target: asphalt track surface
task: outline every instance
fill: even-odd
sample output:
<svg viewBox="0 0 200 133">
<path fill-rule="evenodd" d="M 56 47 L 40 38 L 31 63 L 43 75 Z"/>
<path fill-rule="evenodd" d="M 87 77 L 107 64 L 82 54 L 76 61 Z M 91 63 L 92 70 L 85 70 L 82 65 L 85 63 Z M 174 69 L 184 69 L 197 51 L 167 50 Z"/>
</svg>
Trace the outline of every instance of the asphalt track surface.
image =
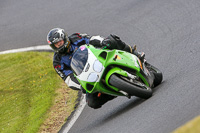
<svg viewBox="0 0 200 133">
<path fill-rule="evenodd" d="M 138 49 L 146 53 L 146 59 L 152 64 L 158 67 L 163 72 L 164 80 L 162 84 L 155 88 L 153 96 L 147 100 L 143 100 L 135 97 L 128 99 L 124 97 L 117 98 L 107 103 L 101 108 L 97 110 L 92 109 L 87 106 L 84 108 L 82 113 L 74 125 L 70 130 L 69 133 L 153 133 L 165 133 L 170 132 L 191 119 L 200 114 L 200 38 L 200 0 L 125 0 L 121 1 L 117 0 L 89 0 L 85 1 L 77 0 L 63 0 L 51 1 L 45 0 L 41 1 L 33 0 L 23 0 L 17 1 L 11 0 L 1 1 L 0 8 L 0 51 L 18 48 L 41 45 L 46 45 L 46 35 L 51 28 L 58 27 L 62 27 L 70 34 L 75 32 L 86 33 L 93 35 L 98 35 L 106 36 L 112 33 L 119 35 L 126 43 L 130 44 L 134 43 L 138 45 Z"/>
</svg>

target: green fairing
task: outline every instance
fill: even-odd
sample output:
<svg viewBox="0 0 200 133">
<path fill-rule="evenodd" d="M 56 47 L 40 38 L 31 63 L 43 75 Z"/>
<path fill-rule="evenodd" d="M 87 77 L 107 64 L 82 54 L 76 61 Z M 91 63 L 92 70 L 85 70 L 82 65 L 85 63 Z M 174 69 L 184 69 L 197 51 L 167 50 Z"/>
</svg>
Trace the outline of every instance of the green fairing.
<svg viewBox="0 0 200 133">
<path fill-rule="evenodd" d="M 117 88 L 112 86 L 108 83 L 109 79 L 110 76 L 114 73 L 116 73 L 124 76 L 127 77 L 127 73 L 121 69 L 117 67 L 113 68 L 107 73 L 107 74 L 105 78 L 106 83 L 108 86 L 116 91 L 119 91 L 119 89 L 117 89 Z"/>
<path fill-rule="evenodd" d="M 94 86 L 95 86 L 92 90 L 88 90 L 86 86 L 88 82 L 84 81 L 82 81 L 78 79 L 78 80 L 81 84 L 82 86 L 86 91 L 88 93 L 103 92 L 107 94 L 109 94 L 115 96 L 124 96 L 124 95 L 118 92 L 111 91 L 107 89 L 106 88 L 101 82 L 94 82 L 90 83 L 92 82 L 88 83 Z"/>
<path fill-rule="evenodd" d="M 136 71 L 136 75 L 140 77 L 147 86 L 149 86 L 149 84 L 147 80 L 143 76 L 140 72 L 141 69 L 138 61 L 136 56 L 132 54 L 119 50 L 110 50 L 98 49 L 91 45 L 86 45 L 84 46 L 92 51 L 92 52 L 96 57 L 102 64 L 104 67 L 105 68 L 112 65 L 116 66 L 116 67 L 111 68 L 109 71 L 104 71 L 102 75 L 105 75 L 105 84 L 112 89 L 107 89 L 105 85 L 101 82 L 102 76 L 98 78 L 100 78 L 100 82 L 93 82 L 83 81 L 77 78 L 80 83 L 85 90 L 89 93 L 101 92 L 112 95 L 117 96 L 124 96 L 124 94 L 120 93 L 118 88 L 116 88 L 112 86 L 108 83 L 109 79 L 110 76 L 115 73 L 123 76 L 127 77 L 127 72 L 122 69 L 118 67 L 119 66 L 125 67 L 133 70 Z M 93 88 L 89 90 L 87 87 L 87 84 L 89 84 L 93 86 Z M 106 54 L 106 56 L 102 56 L 101 54 Z M 134 59 L 135 56 L 135 61 Z M 138 64 L 135 64 L 136 63 Z"/>
</svg>

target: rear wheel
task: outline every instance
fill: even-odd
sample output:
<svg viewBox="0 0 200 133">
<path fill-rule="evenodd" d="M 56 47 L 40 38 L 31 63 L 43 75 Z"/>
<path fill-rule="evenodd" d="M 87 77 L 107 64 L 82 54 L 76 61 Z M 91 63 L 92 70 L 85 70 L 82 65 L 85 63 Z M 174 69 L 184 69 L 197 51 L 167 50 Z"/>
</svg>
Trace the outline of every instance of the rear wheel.
<svg viewBox="0 0 200 133">
<path fill-rule="evenodd" d="M 155 87 L 161 83 L 163 78 L 162 72 L 157 68 L 150 64 L 146 62 L 146 66 L 150 72 L 151 71 L 154 75 L 155 76 L 154 83 L 154 87 Z"/>
<path fill-rule="evenodd" d="M 150 87 L 148 87 L 144 84 L 138 81 L 136 81 L 134 85 L 134 83 L 131 83 L 125 80 L 120 77 L 119 78 L 116 74 L 112 74 L 109 79 L 109 83 L 113 86 L 127 93 L 132 96 L 136 96 L 141 98 L 146 99 L 152 96 L 152 91 Z"/>
</svg>

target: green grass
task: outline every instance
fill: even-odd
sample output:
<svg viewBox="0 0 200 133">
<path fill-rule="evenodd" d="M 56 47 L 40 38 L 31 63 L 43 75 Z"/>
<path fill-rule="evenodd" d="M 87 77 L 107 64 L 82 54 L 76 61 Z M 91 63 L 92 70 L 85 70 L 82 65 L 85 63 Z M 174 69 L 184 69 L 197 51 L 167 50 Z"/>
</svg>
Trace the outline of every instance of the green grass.
<svg viewBox="0 0 200 133">
<path fill-rule="evenodd" d="M 62 125 L 55 125 L 54 122 L 65 121 L 63 120 L 58 121 L 58 117 L 62 116 L 65 117 L 69 116 L 73 110 L 75 103 L 77 92 L 71 90 L 66 88 L 66 85 L 63 86 L 63 82 L 61 78 L 57 75 L 53 68 L 52 63 L 53 53 L 43 52 L 25 52 L 21 53 L 8 54 L 0 55 L 0 133 L 34 133 L 44 131 L 48 132 L 53 131 L 57 132 Z M 200 116 L 199 116 L 174 131 L 173 133 L 193 133 L 200 132 Z M 62 89 L 66 89 L 64 93 L 63 93 Z M 67 103 L 65 105 L 65 98 Z"/>
<path fill-rule="evenodd" d="M 200 116 L 199 116 L 197 117 L 196 117 L 182 126 L 175 130 L 173 133 L 200 133 Z"/>
<path fill-rule="evenodd" d="M 17 132 L 22 133 L 33 133 L 38 132 L 40 126 L 44 121 L 47 118 L 47 114 L 51 106 L 56 95 L 55 90 L 60 87 L 63 82 L 60 77 L 56 73 L 54 69 L 53 70 L 52 61 L 53 53 L 43 52 L 42 53 L 38 52 L 25 52 L 21 53 L 8 54 L 0 55 L 0 116 L 0 133 L 13 133 Z"/>
</svg>

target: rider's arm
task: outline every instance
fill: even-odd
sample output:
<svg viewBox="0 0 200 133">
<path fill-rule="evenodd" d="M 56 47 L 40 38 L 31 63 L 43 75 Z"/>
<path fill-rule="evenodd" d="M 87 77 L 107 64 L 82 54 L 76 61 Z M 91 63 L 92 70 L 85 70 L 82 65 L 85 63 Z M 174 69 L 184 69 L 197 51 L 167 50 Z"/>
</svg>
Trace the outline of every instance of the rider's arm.
<svg viewBox="0 0 200 133">
<path fill-rule="evenodd" d="M 77 79 L 74 77 L 73 73 L 70 74 L 66 77 L 65 82 L 68 86 L 69 87 L 74 90 L 81 90 L 81 86 Z"/>
<path fill-rule="evenodd" d="M 99 36 L 91 36 L 90 41 L 89 39 L 89 44 L 93 45 L 95 47 L 101 47 L 102 49 L 103 45 L 102 47 L 102 43 L 104 39 L 104 38 L 98 35 Z"/>
<path fill-rule="evenodd" d="M 104 38 L 100 36 L 92 36 L 90 39 L 89 43 L 96 47 L 104 48 L 112 50 L 113 49 L 123 50 L 126 51 L 130 52 L 132 50 L 130 46 L 131 45 L 127 45 L 123 42 L 122 42 L 118 36 L 114 35 L 110 34 L 112 35 L 110 35 L 106 38 Z"/>
<path fill-rule="evenodd" d="M 54 68 L 57 73 L 65 82 L 68 86 L 69 87 L 72 89 L 76 90 L 80 90 L 80 85 L 78 81 L 74 76 L 72 71 L 70 69 L 66 70 L 61 70 L 61 68 L 58 64 L 57 66 L 54 66 Z"/>
<path fill-rule="evenodd" d="M 80 46 L 81 45 L 86 44 L 90 44 L 94 46 L 95 47 L 110 49 L 112 50 L 113 49 L 123 50 L 129 52 L 133 53 L 132 52 L 132 49 L 130 45 L 128 45 L 121 41 L 121 40 L 118 36 L 111 34 L 106 38 L 103 37 L 98 35 L 96 36 L 90 36 L 87 34 L 73 33 L 75 34 L 73 34 L 69 37 L 73 44 Z"/>
<path fill-rule="evenodd" d="M 90 44 L 96 47 L 101 47 L 102 49 L 103 45 L 102 47 L 102 42 L 104 39 L 103 37 L 98 35 L 96 36 L 91 36 L 85 33 L 81 34 L 82 33 L 75 33 L 70 36 L 69 37 L 69 38 L 72 44 L 80 46 L 86 44 Z"/>
<path fill-rule="evenodd" d="M 57 73 L 65 82 L 68 86 L 69 87 L 75 90 L 80 90 L 81 88 L 81 87 L 78 81 L 74 76 L 72 71 L 71 68 L 64 66 L 64 64 L 60 63 L 59 57 L 55 55 L 54 58 L 53 64 L 54 68 Z"/>
<path fill-rule="evenodd" d="M 84 34 L 79 33 L 75 33 L 69 36 L 69 37 L 71 44 L 80 46 L 85 44 L 89 44 L 90 38 L 90 36 L 84 33 Z"/>
</svg>

